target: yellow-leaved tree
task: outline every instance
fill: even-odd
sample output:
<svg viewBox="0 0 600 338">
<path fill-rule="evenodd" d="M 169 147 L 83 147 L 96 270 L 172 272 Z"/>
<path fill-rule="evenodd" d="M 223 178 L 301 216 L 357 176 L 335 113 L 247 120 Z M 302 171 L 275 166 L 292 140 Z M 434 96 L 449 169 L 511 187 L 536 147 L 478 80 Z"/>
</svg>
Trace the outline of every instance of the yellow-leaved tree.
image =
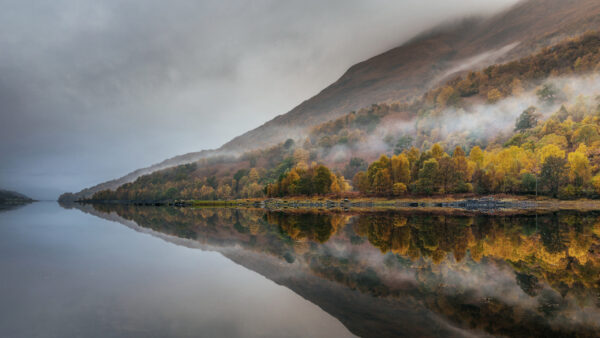
<svg viewBox="0 0 600 338">
<path fill-rule="evenodd" d="M 576 151 L 569 153 L 568 157 L 569 169 L 569 177 L 570 181 L 574 183 L 585 184 L 591 181 L 591 166 L 587 154 L 588 150 L 585 144 L 581 143 Z"/>
</svg>

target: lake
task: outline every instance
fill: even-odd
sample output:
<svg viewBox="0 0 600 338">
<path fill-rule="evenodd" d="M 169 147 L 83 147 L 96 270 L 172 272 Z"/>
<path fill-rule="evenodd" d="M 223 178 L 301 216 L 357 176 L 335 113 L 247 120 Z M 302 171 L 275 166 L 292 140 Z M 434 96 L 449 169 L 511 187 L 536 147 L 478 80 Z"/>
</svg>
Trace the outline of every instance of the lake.
<svg viewBox="0 0 600 338">
<path fill-rule="evenodd" d="M 375 211 L 275 210 L 215 208 L 187 208 L 93 205 L 61 207 L 56 203 L 40 202 L 0 213 L 0 337 L 392 337 L 396 336 L 445 337 L 502 336 L 543 337 L 600 336 L 600 212 L 551 212 L 520 215 L 480 215 L 465 211 L 435 212 L 421 210 Z"/>
</svg>

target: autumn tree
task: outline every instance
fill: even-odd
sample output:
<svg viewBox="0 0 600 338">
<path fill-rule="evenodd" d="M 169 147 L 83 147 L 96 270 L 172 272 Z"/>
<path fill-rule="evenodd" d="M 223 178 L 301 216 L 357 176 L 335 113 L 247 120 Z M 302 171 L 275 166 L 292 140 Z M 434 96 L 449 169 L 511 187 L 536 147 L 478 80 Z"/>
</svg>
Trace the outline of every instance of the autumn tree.
<svg viewBox="0 0 600 338">
<path fill-rule="evenodd" d="M 547 192 L 556 197 L 558 193 L 565 176 L 565 171 L 566 161 L 563 157 L 559 157 L 552 155 L 544 159 L 544 163 L 542 167 L 540 176 L 541 182 L 545 188 Z"/>
<path fill-rule="evenodd" d="M 417 182 L 417 190 L 422 193 L 429 195 L 433 194 L 436 191 L 438 175 L 438 171 L 439 167 L 438 162 L 434 157 L 424 162 L 423 167 L 419 172 L 419 178 Z"/>
<path fill-rule="evenodd" d="M 404 154 L 399 154 L 401 155 L 396 155 L 391 158 L 391 169 L 392 179 L 394 183 L 402 183 L 406 185 L 410 183 L 410 163 L 407 156 Z"/>
<path fill-rule="evenodd" d="M 502 99 L 503 95 L 502 94 L 499 90 L 494 88 L 489 91 L 487 95 L 487 99 L 489 103 L 495 103 Z"/>
</svg>

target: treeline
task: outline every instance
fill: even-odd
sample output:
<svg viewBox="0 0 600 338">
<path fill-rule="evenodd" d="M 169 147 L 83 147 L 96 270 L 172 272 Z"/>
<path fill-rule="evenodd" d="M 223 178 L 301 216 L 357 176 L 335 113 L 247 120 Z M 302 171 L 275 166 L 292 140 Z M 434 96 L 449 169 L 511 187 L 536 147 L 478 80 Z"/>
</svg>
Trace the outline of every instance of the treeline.
<svg viewBox="0 0 600 338">
<path fill-rule="evenodd" d="M 524 90 L 532 88 L 537 85 L 536 81 L 553 76 L 561 76 L 573 74 L 581 74 L 599 70 L 600 56 L 600 32 L 590 32 L 579 37 L 567 40 L 561 43 L 545 48 L 537 54 L 504 64 L 492 65 L 481 71 L 471 72 L 463 77 L 458 77 L 448 82 L 447 85 L 428 92 L 424 97 L 426 105 L 442 108 L 460 105 L 463 98 L 479 95 L 492 103 L 509 96 L 522 94 Z M 547 97 L 549 101 L 555 97 Z"/>
<path fill-rule="evenodd" d="M 564 106 L 544 122 L 539 122 L 535 107 L 525 110 L 515 122 L 515 134 L 502 145 L 492 144 L 484 150 L 479 145 L 467 150 L 459 146 L 446 151 L 440 142 L 423 151 L 413 146 L 394 156 L 384 155 L 353 176 L 353 188 L 366 196 L 396 197 L 410 195 L 421 195 L 425 196 L 464 193 L 491 194 L 501 193 L 512 194 L 537 194 L 568 199 L 585 197 L 598 198 L 600 193 L 600 114 L 596 100 L 581 97 L 576 105 L 568 109 Z M 306 195 L 324 194 L 341 191 L 329 189 L 306 189 L 305 184 L 313 184 L 316 171 L 293 169 L 281 177 L 276 184 L 271 185 L 267 188 L 269 196 Z M 361 166 L 364 160 L 353 158 L 345 170 L 351 171 L 352 165 Z M 338 177 L 320 165 L 318 171 L 329 177 Z M 330 179 L 325 182 L 329 184 L 334 181 Z"/>
<path fill-rule="evenodd" d="M 473 98 L 492 104 L 511 96 L 518 96 L 528 91 L 535 91 L 541 103 L 552 104 L 564 100 L 564 95 L 559 89 L 539 82 L 552 76 L 580 75 L 600 70 L 600 32 L 590 32 L 580 37 L 571 39 L 545 49 L 534 55 L 507 63 L 490 66 L 480 71 L 472 71 L 465 75 L 453 78 L 444 85 L 428 91 L 421 97 L 411 99 L 405 102 L 379 103 L 316 126 L 311 129 L 308 140 L 314 148 L 319 147 L 325 150 L 341 145 L 351 148 L 365 142 L 368 134 L 377 128 L 386 116 L 393 114 L 396 120 L 409 121 L 416 116 L 418 120 L 415 126 L 416 137 L 399 137 L 395 135 L 387 135 L 383 141 L 388 145 L 388 149 L 397 154 L 413 145 L 420 147 L 428 142 L 436 142 L 436 129 L 444 126 L 431 125 L 432 117 L 438 116 L 447 108 L 458 109 L 467 108 Z"/>
<path fill-rule="evenodd" d="M 328 194 L 339 195 L 352 189 L 350 185 L 343 176 L 334 174 L 330 169 L 323 165 L 315 165 L 308 167 L 300 165 L 281 176 L 276 183 L 270 184 L 266 187 L 266 193 L 268 197 L 278 197 L 303 195 L 307 196 L 316 195 L 326 195 Z"/>
<path fill-rule="evenodd" d="M 565 91 L 539 81 L 553 75 L 577 74 L 597 70 L 600 59 L 600 33 L 590 33 L 543 50 L 535 55 L 502 65 L 495 65 L 450 81 L 445 86 L 432 90 L 409 103 L 384 103 L 375 105 L 314 127 L 306 139 L 299 142 L 290 139 L 272 147 L 248 152 L 239 158 L 214 158 L 145 175 L 113 191 L 109 190 L 98 192 L 89 200 L 100 201 L 149 201 L 182 199 L 193 200 L 325 195 L 342 195 L 353 190 L 367 196 L 438 195 L 460 193 L 492 194 L 497 193 L 520 194 L 539 194 L 564 198 L 597 197 L 600 190 L 600 179 L 597 175 L 600 163 L 598 108 L 597 98 L 580 97 L 574 105 L 562 107 L 544 122 L 540 122 L 540 115 L 534 107 L 524 111 L 516 122 L 514 134 L 494 137 L 477 130 L 444 133 L 443 119 L 435 119 L 449 106 L 467 116 L 467 98 L 475 96 L 492 103 L 510 95 L 518 96 L 525 90 L 534 89 L 543 108 L 566 101 Z M 402 120 L 415 119 L 415 132 L 410 134 L 399 132 L 381 135 L 386 154 L 371 164 L 359 157 L 352 158 L 344 167 L 335 157 L 334 149 L 344 149 L 353 153 L 383 122 L 390 118 Z"/>
<path fill-rule="evenodd" d="M 95 194 L 87 201 L 160 201 L 183 200 L 225 200 L 235 198 L 251 198 L 263 196 L 264 184 L 259 183 L 265 172 L 255 168 L 249 169 L 239 169 L 232 176 L 220 177 L 214 174 L 209 174 L 196 163 L 192 163 L 160 171 L 139 177 L 136 181 L 122 185 L 116 190 L 104 190 Z"/>
<path fill-rule="evenodd" d="M 538 123 L 534 107 L 524 111 L 516 122 L 516 133 L 502 146 L 492 145 L 484 150 L 478 146 L 471 148 L 468 154 L 459 146 L 446 153 L 441 144 L 434 144 L 430 149 L 422 151 L 414 147 L 390 158 L 384 155 L 378 160 L 370 164 L 367 170 L 357 173 L 353 180 L 354 187 L 366 195 L 381 196 L 401 196 L 406 194 L 429 195 L 473 192 L 479 194 L 505 193 L 510 194 L 538 194 L 567 199 L 586 197 L 597 198 L 600 193 L 600 141 L 598 107 L 582 97 L 580 103 L 569 112 L 564 106 L 544 123 Z"/>
</svg>

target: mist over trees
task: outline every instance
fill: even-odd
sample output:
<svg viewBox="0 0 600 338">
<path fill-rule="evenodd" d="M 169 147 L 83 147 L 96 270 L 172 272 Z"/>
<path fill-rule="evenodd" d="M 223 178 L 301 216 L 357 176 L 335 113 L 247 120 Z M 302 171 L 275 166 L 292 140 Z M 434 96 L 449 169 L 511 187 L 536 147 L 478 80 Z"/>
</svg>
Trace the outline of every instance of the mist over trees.
<svg viewBox="0 0 600 338">
<path fill-rule="evenodd" d="M 213 158 L 147 175 L 114 191 L 102 191 L 93 196 L 92 200 L 122 200 L 222 199 L 321 195 L 342 196 L 352 195 L 391 197 L 457 194 L 537 194 L 568 199 L 584 197 L 600 198 L 600 96 L 580 96 L 567 84 L 562 88 L 546 79 L 561 76 L 584 76 L 597 70 L 600 63 L 600 33 L 588 33 L 581 37 L 568 40 L 529 57 L 477 71 L 468 72 L 410 101 L 375 104 L 333 120 L 312 127 L 305 139 L 291 139 L 269 148 L 247 152 L 238 158 Z M 518 98 L 532 92 L 538 103 L 514 114 L 513 127 L 506 132 L 489 133 L 483 130 L 448 129 L 453 125 L 451 110 L 468 122 L 471 106 L 492 107 L 508 98 Z M 383 155 L 373 158 L 374 149 Z"/>
</svg>

